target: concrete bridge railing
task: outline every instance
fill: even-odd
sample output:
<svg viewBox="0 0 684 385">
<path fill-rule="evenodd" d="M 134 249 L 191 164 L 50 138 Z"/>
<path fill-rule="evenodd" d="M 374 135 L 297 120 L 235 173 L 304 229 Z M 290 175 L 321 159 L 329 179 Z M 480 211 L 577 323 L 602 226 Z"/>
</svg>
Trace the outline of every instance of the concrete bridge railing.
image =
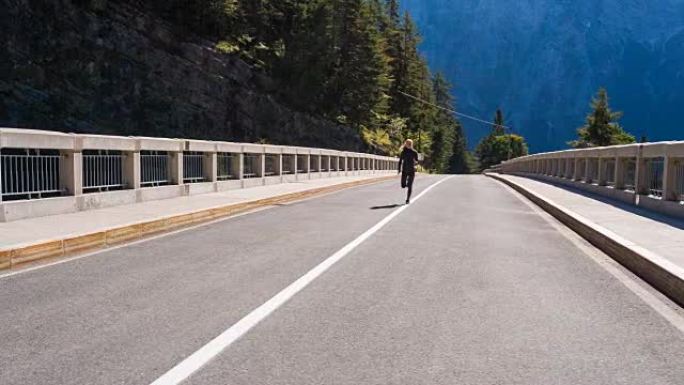
<svg viewBox="0 0 684 385">
<path fill-rule="evenodd" d="M 176 139 L 68 134 L 36 130 L 0 128 L 0 222 L 39 216 L 51 215 L 139 202 L 311 179 L 341 176 L 385 174 L 395 172 L 398 160 L 391 157 L 323 149 L 240 143 Z"/>
<path fill-rule="evenodd" d="M 684 217 L 684 142 L 662 142 L 578 149 L 530 155 L 504 162 L 501 166 L 501 171 L 508 174 L 517 174 L 539 178 L 579 188 L 641 206 L 670 215 Z"/>
</svg>

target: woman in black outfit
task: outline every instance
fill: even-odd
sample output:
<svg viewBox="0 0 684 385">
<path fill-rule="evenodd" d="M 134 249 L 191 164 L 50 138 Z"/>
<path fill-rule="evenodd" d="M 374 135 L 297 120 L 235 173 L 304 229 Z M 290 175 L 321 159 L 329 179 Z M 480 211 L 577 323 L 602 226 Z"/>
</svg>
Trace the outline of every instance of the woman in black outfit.
<svg viewBox="0 0 684 385">
<path fill-rule="evenodd" d="M 401 173 L 401 184 L 402 188 L 408 188 L 407 195 L 406 204 L 409 204 L 412 192 L 413 183 L 415 178 L 416 166 L 418 162 L 418 153 L 413 148 L 413 141 L 409 138 L 405 143 L 399 159 L 398 168 L 398 172 Z"/>
</svg>

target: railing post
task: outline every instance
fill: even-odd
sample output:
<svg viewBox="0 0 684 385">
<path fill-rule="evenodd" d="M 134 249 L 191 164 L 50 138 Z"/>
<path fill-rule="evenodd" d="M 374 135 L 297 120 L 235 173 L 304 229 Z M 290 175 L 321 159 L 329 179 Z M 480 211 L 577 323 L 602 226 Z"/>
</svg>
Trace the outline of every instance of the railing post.
<svg viewBox="0 0 684 385">
<path fill-rule="evenodd" d="M 607 175 L 605 168 L 606 162 L 605 158 L 601 157 L 599 157 L 597 161 L 598 172 L 597 173 L 597 184 L 600 186 L 606 186 L 607 184 Z"/>
<path fill-rule="evenodd" d="M 3 163 L 1 154 L 2 152 L 0 147 L 0 204 L 2 203 L 3 197 L 2 193 L 3 189 L 3 182 L 2 184 L 3 179 L 2 174 L 3 176 Z"/>
<path fill-rule="evenodd" d="M 590 158 L 585 158 L 584 161 L 584 169 L 585 167 L 583 181 L 586 183 L 591 183 L 592 179 L 591 176 L 591 163 L 592 163 Z"/>
<path fill-rule="evenodd" d="M 205 181 L 214 184 L 214 190 L 218 192 L 218 183 L 217 185 L 218 177 L 218 155 L 216 151 L 213 152 L 205 153 L 203 158 L 204 166 L 203 164 L 204 172 L 204 177 Z"/>
<path fill-rule="evenodd" d="M 317 156 L 317 171 L 320 176 L 322 176 L 322 169 L 323 157 L 322 153 Z"/>
<path fill-rule="evenodd" d="M 237 168 L 238 172 L 237 176 L 240 181 L 244 180 L 244 152 L 242 152 L 237 154 Z"/>
<path fill-rule="evenodd" d="M 170 176 L 173 184 L 181 186 L 184 185 L 184 172 L 183 168 L 184 154 L 182 150 L 178 152 L 173 152 L 171 155 L 171 174 Z"/>
<path fill-rule="evenodd" d="M 83 159 L 81 151 L 67 151 L 61 153 L 62 157 L 60 176 L 60 188 L 65 191 L 68 195 L 79 196 L 83 194 Z"/>
<path fill-rule="evenodd" d="M 648 160 L 643 157 L 643 145 L 639 145 L 636 159 L 635 182 L 635 197 L 638 197 L 640 195 L 648 195 L 649 190 L 648 183 Z"/>
<path fill-rule="evenodd" d="M 139 190 L 141 187 L 141 159 L 140 150 L 136 151 L 125 153 L 124 162 L 124 171 L 123 169 L 124 176 L 124 180 L 129 187 L 135 190 Z"/>
<path fill-rule="evenodd" d="M 266 155 L 263 151 L 259 154 L 258 161 L 259 165 L 258 166 L 260 171 L 260 175 L 259 176 L 262 180 L 262 181 L 264 185 L 266 180 L 265 165 L 265 159 Z"/>
<path fill-rule="evenodd" d="M 668 201 L 678 201 L 679 197 L 677 193 L 676 184 L 676 159 L 666 154 L 664 157 L 664 162 L 663 187 L 663 194 L 662 199 Z"/>
<path fill-rule="evenodd" d="M 281 182 L 284 182 L 285 178 L 283 174 L 283 155 L 281 152 L 279 155 L 278 153 L 277 160 L 276 171 L 277 171 Z"/>
<path fill-rule="evenodd" d="M 615 181 L 614 188 L 617 190 L 624 190 L 625 188 L 626 158 L 615 157 Z"/>
</svg>

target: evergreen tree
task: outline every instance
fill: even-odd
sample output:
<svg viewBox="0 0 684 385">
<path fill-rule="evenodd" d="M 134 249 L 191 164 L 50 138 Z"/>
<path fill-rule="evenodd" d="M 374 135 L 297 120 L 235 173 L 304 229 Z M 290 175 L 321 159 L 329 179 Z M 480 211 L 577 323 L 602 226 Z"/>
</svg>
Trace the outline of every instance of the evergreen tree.
<svg viewBox="0 0 684 385">
<path fill-rule="evenodd" d="M 394 26 L 398 25 L 400 21 L 400 10 L 399 1 L 397 0 L 386 0 L 386 4 L 387 12 L 391 22 Z"/>
<path fill-rule="evenodd" d="M 384 54 L 384 43 L 373 21 L 372 10 L 364 0 L 338 0 L 337 17 L 335 28 L 336 66 L 331 82 L 332 86 L 331 100 L 338 101 L 337 112 L 344 122 L 348 122 L 358 127 L 372 125 L 374 117 L 378 114 L 384 114 L 388 108 L 386 95 L 391 81 L 388 76 L 388 61 Z"/>
<path fill-rule="evenodd" d="M 480 169 L 483 170 L 507 160 L 526 155 L 528 154 L 528 147 L 523 137 L 515 134 L 505 134 L 503 126 L 504 119 L 503 114 L 499 108 L 495 115 L 495 121 L 492 127 L 492 131 L 484 138 L 481 141 L 476 148 L 475 153 L 478 159 Z"/>
<path fill-rule="evenodd" d="M 504 123 L 503 112 L 499 109 L 498 108 L 495 114 L 494 125 L 494 131 L 495 135 L 503 135 L 505 134 Z"/>
<path fill-rule="evenodd" d="M 618 121 L 622 116 L 622 112 L 615 112 L 610 109 L 608 95 L 605 88 L 600 88 L 592 101 L 591 106 L 593 110 L 586 118 L 586 124 L 577 130 L 579 139 L 568 143 L 571 146 L 577 148 L 634 143 L 636 138 L 623 130 Z"/>
<path fill-rule="evenodd" d="M 448 84 L 441 75 L 432 76 L 425 60 L 419 53 L 420 35 L 409 13 L 402 14 L 399 0 L 201 0 L 189 2 L 178 0 L 150 0 L 147 4 L 184 32 L 193 33 L 214 41 L 217 50 L 227 55 L 237 55 L 275 80 L 268 87 L 274 95 L 293 108 L 355 127 L 371 151 L 394 155 L 405 138 L 414 138 L 417 151 L 424 153 L 431 169 L 441 172 L 464 172 L 467 168 L 468 158 L 462 126 L 454 117 L 403 95 L 402 91 L 432 103 L 453 107 Z"/>
</svg>

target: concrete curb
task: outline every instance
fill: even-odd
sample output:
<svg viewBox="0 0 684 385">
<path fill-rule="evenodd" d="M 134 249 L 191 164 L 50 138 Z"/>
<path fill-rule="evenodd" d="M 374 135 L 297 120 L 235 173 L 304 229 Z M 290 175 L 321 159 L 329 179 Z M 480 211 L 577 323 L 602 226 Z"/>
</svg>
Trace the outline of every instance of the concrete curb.
<svg viewBox="0 0 684 385">
<path fill-rule="evenodd" d="M 551 200 L 499 175 L 488 173 L 484 174 L 509 186 L 543 209 L 618 262 L 640 277 L 681 306 L 684 306 L 684 270 L 660 256 L 621 237 L 607 229 L 557 204 Z"/>
<path fill-rule="evenodd" d="M 45 240 L 32 244 L 9 248 L 0 250 L 0 270 L 12 269 L 22 265 L 44 259 L 64 257 L 75 254 L 87 252 L 141 239 L 146 237 L 176 230 L 181 228 L 235 215 L 262 207 L 293 202 L 354 187 L 378 183 L 394 179 L 393 175 L 317 188 L 299 192 L 279 195 L 267 198 L 228 205 L 218 206 L 193 212 L 165 217 L 89 233 L 69 236 L 62 239 Z"/>
</svg>

